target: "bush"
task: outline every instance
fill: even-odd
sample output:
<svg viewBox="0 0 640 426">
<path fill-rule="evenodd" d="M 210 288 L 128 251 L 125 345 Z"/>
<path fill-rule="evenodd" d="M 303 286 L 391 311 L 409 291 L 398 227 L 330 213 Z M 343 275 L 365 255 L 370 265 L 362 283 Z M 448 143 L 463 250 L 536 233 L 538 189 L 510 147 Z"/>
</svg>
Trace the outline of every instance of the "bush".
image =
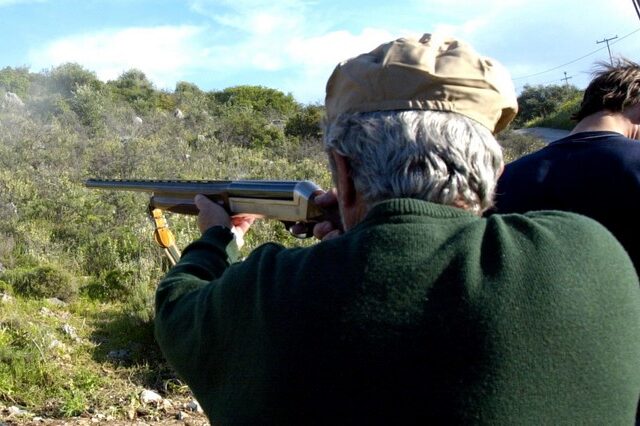
<svg viewBox="0 0 640 426">
<path fill-rule="evenodd" d="M 90 135 L 96 135 L 105 131 L 105 105 L 107 105 L 107 100 L 101 92 L 88 85 L 81 85 L 76 88 L 74 95 L 70 102 L 71 109 L 76 113 L 80 122 L 89 129 Z"/>
<path fill-rule="evenodd" d="M 239 146 L 247 148 L 252 148 L 275 147 L 280 146 L 285 142 L 285 138 L 283 130 L 269 123 L 265 117 L 255 113 L 251 110 L 247 108 L 230 108 L 226 115 L 222 118 L 220 127 L 215 134 L 216 139 Z"/>
<path fill-rule="evenodd" d="M 573 99 L 577 96 L 581 96 L 582 92 L 574 86 L 568 85 L 551 85 L 547 86 L 539 85 L 535 86 L 525 85 L 521 93 L 518 97 L 519 112 L 514 121 L 515 126 L 520 126 L 529 121 L 541 117 L 546 117 L 555 112 L 566 102 Z"/>
<path fill-rule="evenodd" d="M 4 67 L 0 72 L 0 88 L 2 88 L 6 91 L 16 93 L 23 101 L 27 96 L 31 83 L 30 74 L 27 67 L 18 67 L 14 68 L 10 67 Z"/>
<path fill-rule="evenodd" d="M 4 293 L 5 294 L 13 294 L 13 290 L 10 284 L 5 281 L 1 279 L 0 280 L 0 294 Z"/>
<path fill-rule="evenodd" d="M 518 134 L 512 131 L 505 131 L 499 134 L 498 141 L 503 149 L 503 155 L 505 164 L 509 163 L 525 155 L 538 150 L 546 146 L 546 143 L 538 138 L 531 136 Z"/>
<path fill-rule="evenodd" d="M 289 116 L 297 110 L 298 106 L 291 94 L 285 94 L 278 90 L 259 86 L 243 85 L 229 88 L 217 93 L 213 94 L 218 102 L 231 106 L 248 108 L 255 112 L 267 115 L 272 115 Z"/>
<path fill-rule="evenodd" d="M 82 290 L 89 298 L 97 300 L 108 301 L 120 300 L 121 301 L 126 300 L 130 293 L 130 287 L 134 275 L 132 271 L 124 271 L 117 269 L 104 271 L 97 277 L 92 278 L 90 282 Z"/>
<path fill-rule="evenodd" d="M 87 70 L 77 63 L 66 63 L 52 69 L 49 73 L 49 82 L 52 86 L 52 89 L 56 91 L 66 98 L 72 97 L 77 88 L 83 86 L 90 87 L 94 89 L 98 89 L 102 86 L 102 82 L 98 79 L 95 72 Z"/>
<path fill-rule="evenodd" d="M 575 126 L 576 122 L 571 119 L 571 116 L 578 111 L 582 100 L 582 95 L 579 94 L 563 103 L 558 109 L 558 110 L 550 114 L 546 117 L 540 117 L 526 123 L 526 127 L 546 127 L 558 129 L 570 130 Z"/>
<path fill-rule="evenodd" d="M 20 269 L 9 271 L 2 275 L 0 279 L 5 280 L 10 284 L 16 294 L 28 297 L 41 298 L 57 298 L 64 301 L 68 301 L 76 297 L 78 292 L 77 287 L 70 274 L 56 266 L 50 265 L 46 265 L 28 269 Z"/>
<path fill-rule="evenodd" d="M 305 139 L 309 139 L 320 140 L 322 131 L 321 130 L 321 125 L 324 112 L 322 106 L 311 105 L 306 107 L 301 111 L 292 116 L 287 122 L 285 128 L 285 134 L 288 136 L 296 136 Z"/>
</svg>

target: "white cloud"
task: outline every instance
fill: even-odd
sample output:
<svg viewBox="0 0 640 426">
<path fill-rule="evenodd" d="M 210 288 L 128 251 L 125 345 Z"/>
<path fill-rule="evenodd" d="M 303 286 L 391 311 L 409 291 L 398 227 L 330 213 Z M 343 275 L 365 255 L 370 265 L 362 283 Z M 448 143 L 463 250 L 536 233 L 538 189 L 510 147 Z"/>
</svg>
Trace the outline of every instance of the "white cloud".
<svg viewBox="0 0 640 426">
<path fill-rule="evenodd" d="M 335 66 L 339 61 L 344 60 L 359 54 L 370 51 L 382 43 L 407 34 L 397 35 L 393 34 L 385 30 L 368 28 L 362 31 L 359 35 L 353 34 L 347 31 L 337 31 L 315 37 L 311 37 L 307 38 L 301 37 L 292 38 L 288 43 L 285 49 L 291 61 L 306 67 L 329 66 Z"/>
<path fill-rule="evenodd" d="M 132 28 L 77 35 L 54 40 L 43 48 L 31 51 L 29 56 L 33 66 L 43 68 L 69 62 L 76 62 L 97 73 L 98 77 L 104 80 L 116 79 L 123 71 L 133 68 L 141 70 L 160 87 L 170 87 L 200 53 L 193 42 L 196 36 L 202 32 L 202 28 L 190 26 L 163 26 L 150 28 Z"/>
<path fill-rule="evenodd" d="M 294 0 L 274 0 L 267 3 L 257 0 L 191 0 L 190 5 L 191 9 L 212 19 L 220 25 L 238 30 L 246 34 L 257 36 L 264 36 L 277 33 L 284 33 L 294 31 L 300 28 L 305 18 L 304 12 L 305 8 L 304 3 Z"/>
<path fill-rule="evenodd" d="M 419 34 L 394 34 L 382 29 L 366 28 L 359 34 L 353 34 L 347 31 L 336 31 L 319 36 L 306 38 L 302 37 L 290 40 L 285 49 L 288 60 L 296 71 L 287 80 L 288 90 L 296 94 L 296 97 L 307 102 L 323 101 L 324 95 L 324 86 L 335 66 L 342 61 L 372 50 L 381 44 L 403 36 L 419 36 Z"/>
</svg>

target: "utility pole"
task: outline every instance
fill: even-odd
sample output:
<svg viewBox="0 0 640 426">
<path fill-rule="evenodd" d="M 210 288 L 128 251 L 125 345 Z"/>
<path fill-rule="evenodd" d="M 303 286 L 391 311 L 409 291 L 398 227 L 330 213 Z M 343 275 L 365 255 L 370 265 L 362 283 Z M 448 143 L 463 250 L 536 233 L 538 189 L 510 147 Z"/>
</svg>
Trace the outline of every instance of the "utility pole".
<svg viewBox="0 0 640 426">
<path fill-rule="evenodd" d="M 564 81 L 566 86 L 568 86 L 568 80 L 574 77 L 572 76 L 567 76 L 567 72 L 565 70 L 564 72 L 564 76 L 565 76 L 562 80 Z"/>
<path fill-rule="evenodd" d="M 606 43 L 609 55 L 610 61 L 611 66 L 613 66 L 613 62 L 610 48 L 609 43 L 609 41 L 613 40 L 618 38 L 617 34 L 615 37 L 610 38 L 606 38 L 600 41 L 596 41 L 597 44 Z"/>
</svg>

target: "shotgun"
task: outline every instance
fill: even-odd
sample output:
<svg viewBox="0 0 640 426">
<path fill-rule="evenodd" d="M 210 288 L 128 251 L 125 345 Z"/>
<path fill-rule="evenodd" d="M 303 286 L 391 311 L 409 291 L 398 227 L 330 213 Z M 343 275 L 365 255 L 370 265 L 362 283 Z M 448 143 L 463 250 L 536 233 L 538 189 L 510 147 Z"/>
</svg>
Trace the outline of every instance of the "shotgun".
<svg viewBox="0 0 640 426">
<path fill-rule="evenodd" d="M 164 237 L 158 234 L 163 228 L 169 233 L 160 211 L 168 211 L 181 214 L 198 215 L 198 210 L 194 202 L 195 195 L 202 194 L 222 205 L 230 215 L 249 214 L 259 217 L 281 220 L 294 236 L 302 238 L 311 236 L 314 223 L 326 220 L 336 220 L 337 213 L 323 210 L 313 202 L 314 197 L 323 190 L 311 181 L 243 180 L 118 180 L 89 179 L 85 183 L 85 187 L 92 188 L 146 192 L 151 193 L 149 211 L 156 225 L 156 241 L 166 249 L 170 242 L 164 243 Z M 179 259 L 178 249 L 171 249 L 177 252 L 172 255 L 167 253 L 172 261 Z M 292 227 L 295 223 L 295 234 Z M 171 234 L 169 238 L 174 243 Z"/>
</svg>

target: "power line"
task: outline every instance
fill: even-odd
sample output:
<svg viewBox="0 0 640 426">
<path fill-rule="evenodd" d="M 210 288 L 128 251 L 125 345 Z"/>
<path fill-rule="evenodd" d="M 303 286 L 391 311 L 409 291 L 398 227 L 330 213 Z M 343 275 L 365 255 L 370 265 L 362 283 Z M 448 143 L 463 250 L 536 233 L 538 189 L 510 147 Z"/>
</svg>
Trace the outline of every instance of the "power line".
<svg viewBox="0 0 640 426">
<path fill-rule="evenodd" d="M 634 7 L 639 18 L 640 20 L 640 0 L 632 0 Z"/>
<path fill-rule="evenodd" d="M 558 79 L 550 80 L 540 83 L 536 83 L 535 85 L 531 85 L 528 83 L 524 83 L 521 87 L 520 85 L 516 86 L 516 90 L 519 91 L 525 87 L 523 86 L 544 86 L 556 84 L 556 85 L 562 83 L 560 82 L 565 82 L 565 78 L 560 78 Z M 573 76 L 569 76 L 568 79 L 574 78 L 573 77 Z"/>
<path fill-rule="evenodd" d="M 543 71 L 528 75 L 512 78 L 512 80 L 516 80 L 528 78 L 537 76 L 551 72 L 572 64 L 579 61 L 600 51 L 608 47 L 602 47 L 597 49 L 578 58 L 571 61 Z M 610 43 L 613 45 L 618 43 L 628 37 L 640 31 L 640 28 L 639 28 L 624 36 L 619 38 L 614 42 Z M 635 0 L 633 1 L 639 1 Z"/>
</svg>

